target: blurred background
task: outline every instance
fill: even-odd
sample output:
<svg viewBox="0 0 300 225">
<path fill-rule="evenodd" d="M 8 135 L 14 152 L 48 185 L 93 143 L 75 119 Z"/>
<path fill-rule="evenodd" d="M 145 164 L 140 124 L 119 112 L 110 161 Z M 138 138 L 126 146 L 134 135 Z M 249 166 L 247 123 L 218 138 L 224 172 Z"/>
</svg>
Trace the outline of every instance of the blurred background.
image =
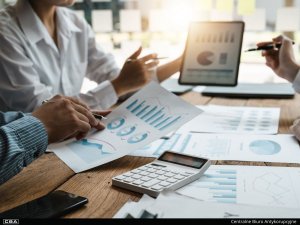
<svg viewBox="0 0 300 225">
<path fill-rule="evenodd" d="M 271 38 L 283 33 L 293 39 L 296 43 L 294 46 L 297 60 L 300 61 L 299 53 L 300 10 L 300 0 L 82 0 L 78 0 L 72 7 L 80 17 L 84 17 L 96 33 L 97 41 L 104 50 L 114 54 L 120 67 L 129 55 L 141 45 L 144 49 L 143 55 L 151 52 L 155 52 L 160 56 L 169 57 L 165 60 L 161 60 L 161 64 L 178 57 L 183 51 L 190 21 L 226 21 L 241 20 L 245 22 L 245 29 L 239 76 L 239 82 L 252 82 L 256 83 L 273 82 L 286 82 L 275 76 L 271 70 L 265 66 L 264 61 L 259 52 L 244 52 L 245 49 L 255 47 L 257 42 L 271 40 Z M 0 0 L 0 9 L 17 1 L 12 0 Z M 92 88 L 93 83 L 87 83 L 83 89 Z M 179 74 L 175 74 L 172 78 L 176 78 Z"/>
</svg>

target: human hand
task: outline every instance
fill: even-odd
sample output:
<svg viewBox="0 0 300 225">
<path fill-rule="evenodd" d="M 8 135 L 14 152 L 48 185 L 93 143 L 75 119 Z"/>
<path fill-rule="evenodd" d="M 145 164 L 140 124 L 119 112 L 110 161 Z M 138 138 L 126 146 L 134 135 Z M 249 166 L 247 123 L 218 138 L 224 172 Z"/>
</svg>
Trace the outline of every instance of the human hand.
<svg viewBox="0 0 300 225">
<path fill-rule="evenodd" d="M 300 140 L 300 119 L 298 119 L 294 121 L 292 127 L 291 125 L 290 129 L 296 137 L 298 140 L 299 142 Z"/>
<path fill-rule="evenodd" d="M 282 35 L 279 36 L 273 39 L 273 42 L 262 42 L 257 44 L 258 47 L 270 44 L 276 44 L 281 43 L 281 47 L 278 49 L 266 50 L 262 51 L 262 56 L 266 57 L 266 65 L 270 67 L 277 75 L 291 82 L 293 82 L 300 68 L 300 67 L 296 62 L 292 46 L 292 41 L 288 38 Z"/>
<path fill-rule="evenodd" d="M 83 138 L 89 131 L 93 127 L 99 130 L 104 129 L 104 125 L 98 120 L 94 118 L 88 107 L 85 104 L 74 98 L 57 95 L 51 99 L 34 111 L 32 115 L 40 120 L 44 125 L 46 129 L 48 136 L 48 143 L 57 142 L 71 137 L 75 137 L 79 139 Z"/>
<path fill-rule="evenodd" d="M 154 59 L 158 56 L 155 54 L 150 54 L 140 58 L 138 58 L 142 50 L 141 46 L 134 54 L 129 57 L 123 66 L 119 76 L 114 80 L 113 79 L 112 84 L 118 96 L 120 96 L 137 90 L 146 84 L 151 80 L 151 75 L 149 71 L 152 68 L 158 65 L 159 61 Z"/>
</svg>

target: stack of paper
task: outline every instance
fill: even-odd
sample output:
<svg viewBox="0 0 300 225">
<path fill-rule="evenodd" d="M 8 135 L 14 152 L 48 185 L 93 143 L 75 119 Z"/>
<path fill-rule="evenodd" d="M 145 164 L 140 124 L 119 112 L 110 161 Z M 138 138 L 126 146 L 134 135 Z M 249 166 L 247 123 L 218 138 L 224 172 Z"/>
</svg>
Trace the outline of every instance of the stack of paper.
<svg viewBox="0 0 300 225">
<path fill-rule="evenodd" d="M 115 218 L 214 218 L 300 218 L 299 210 L 300 206 L 300 168 L 272 167 L 232 166 L 211 166 L 200 179 L 174 192 L 162 192 L 156 200 L 146 195 L 138 202 L 129 202 L 124 205 L 115 216 Z M 184 209 L 177 205 L 185 205 Z"/>
<path fill-rule="evenodd" d="M 300 218 L 299 209 L 294 209 L 275 207 L 251 206 L 252 205 L 233 204 L 217 203 L 200 201 L 189 197 L 183 196 L 173 192 L 162 193 L 157 199 L 152 199 L 149 197 L 144 196 L 140 202 L 136 203 L 130 202 L 125 204 L 113 218 Z M 187 206 L 183 208 L 177 206 Z M 146 217 L 142 215 L 148 215 Z"/>
<path fill-rule="evenodd" d="M 208 158 L 212 160 L 231 160 L 246 161 L 271 162 L 300 163 L 300 150 L 298 142 L 294 136 L 289 134 L 267 135 L 249 135 L 227 134 L 197 133 L 176 133 L 168 139 L 160 139 L 142 148 L 131 153 L 134 156 L 153 157 L 157 157 L 165 151 L 170 150 L 177 152 Z"/>
</svg>

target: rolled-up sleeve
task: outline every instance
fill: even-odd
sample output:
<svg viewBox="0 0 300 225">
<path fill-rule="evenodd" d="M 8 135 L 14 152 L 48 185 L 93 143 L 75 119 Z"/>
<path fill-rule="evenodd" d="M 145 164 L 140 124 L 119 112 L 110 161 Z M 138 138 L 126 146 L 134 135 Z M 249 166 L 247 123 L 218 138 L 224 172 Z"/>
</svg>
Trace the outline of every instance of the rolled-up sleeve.
<svg viewBox="0 0 300 225">
<path fill-rule="evenodd" d="M 117 65 L 115 59 L 112 54 L 107 53 L 98 45 L 97 45 L 94 33 L 89 25 L 87 28 L 88 36 L 88 57 L 87 78 L 98 83 L 98 86 L 85 94 L 80 94 L 80 98 L 84 100 L 91 108 L 104 109 L 108 108 L 117 102 L 118 97 L 112 84 L 111 81 L 117 77 L 120 73 L 120 69 Z"/>
<path fill-rule="evenodd" d="M 25 167 L 38 157 L 45 152 L 48 144 L 48 137 L 44 125 L 36 118 L 30 115 L 27 115 L 8 124 L 0 127 L 0 185 L 21 171 Z"/>
</svg>

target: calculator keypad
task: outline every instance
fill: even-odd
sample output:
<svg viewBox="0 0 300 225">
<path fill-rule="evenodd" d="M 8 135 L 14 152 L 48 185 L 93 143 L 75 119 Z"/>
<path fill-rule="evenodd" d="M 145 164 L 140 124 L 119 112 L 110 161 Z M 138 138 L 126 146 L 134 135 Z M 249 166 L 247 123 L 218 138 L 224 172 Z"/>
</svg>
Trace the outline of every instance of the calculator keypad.
<svg viewBox="0 0 300 225">
<path fill-rule="evenodd" d="M 148 164 L 146 165 L 116 177 L 114 179 L 124 182 L 132 184 L 132 185 L 141 187 L 154 190 L 159 191 L 177 183 L 195 174 L 193 173 L 173 171 L 163 166 L 155 164 Z"/>
</svg>

